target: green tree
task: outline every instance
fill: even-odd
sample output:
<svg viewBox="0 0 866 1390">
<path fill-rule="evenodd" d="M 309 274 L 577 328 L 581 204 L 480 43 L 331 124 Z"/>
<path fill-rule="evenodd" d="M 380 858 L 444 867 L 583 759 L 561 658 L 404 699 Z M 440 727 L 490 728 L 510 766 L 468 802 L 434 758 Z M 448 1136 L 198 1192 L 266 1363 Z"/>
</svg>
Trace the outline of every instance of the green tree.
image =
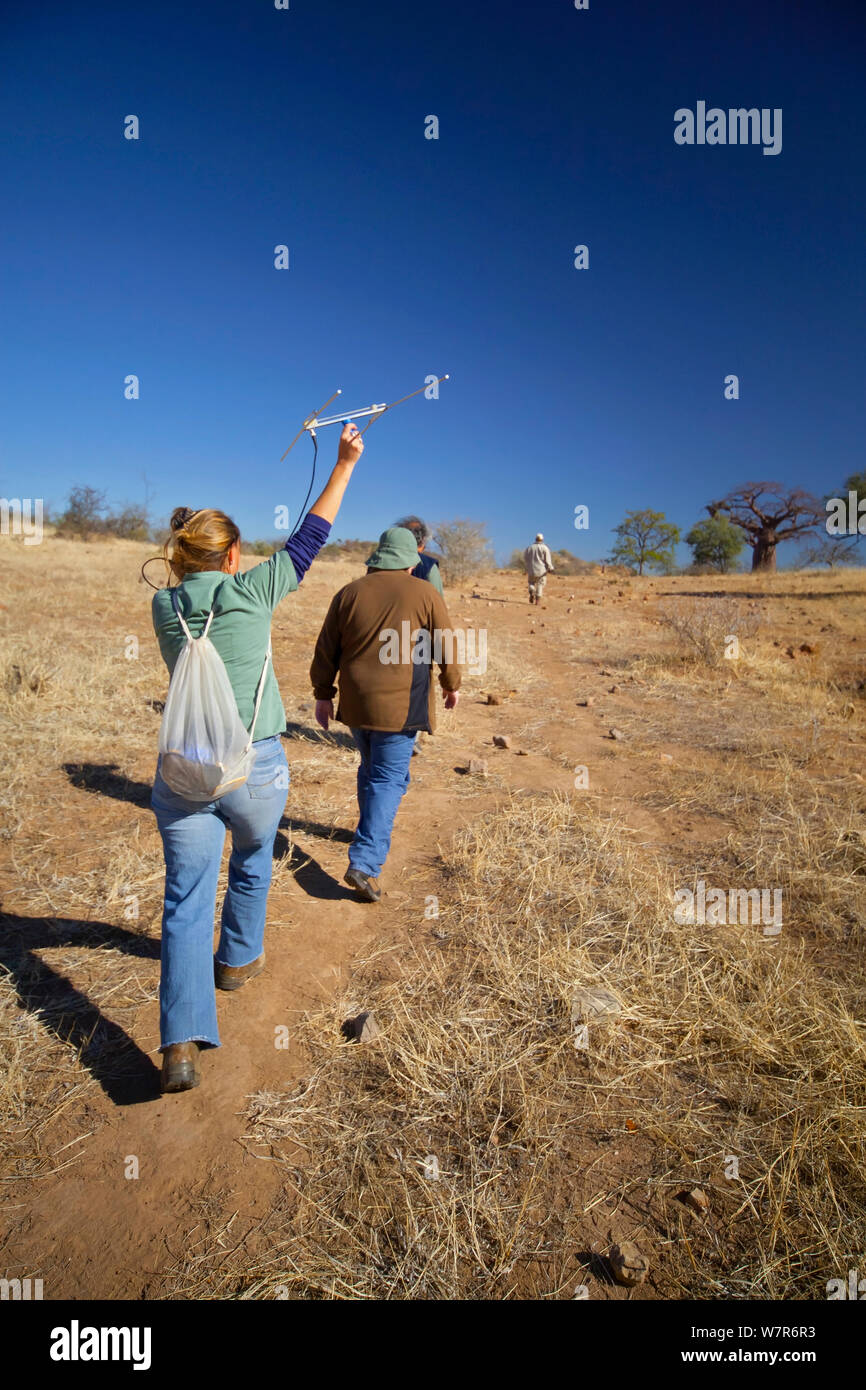
<svg viewBox="0 0 866 1390">
<path fill-rule="evenodd" d="M 665 513 L 645 509 L 626 513 L 623 522 L 613 529 L 618 538 L 611 553 L 611 562 L 623 564 L 642 575 L 647 564 L 663 571 L 674 565 L 674 549 L 680 538 L 680 528 L 666 520 Z"/>
<path fill-rule="evenodd" d="M 743 549 L 746 543 L 744 533 L 723 514 L 697 522 L 684 538 L 693 551 L 693 562 L 698 565 L 708 566 L 722 573 L 727 573 Z"/>
<path fill-rule="evenodd" d="M 866 533 L 866 509 L 863 504 L 866 500 L 866 471 L 850 475 L 845 481 L 842 496 L 851 509 L 851 493 L 855 495 L 856 503 L 852 510 L 854 514 L 850 514 L 848 518 L 848 525 L 856 527 L 856 534 L 852 531 L 848 532 L 849 539 L 856 545 Z M 827 505 L 830 499 L 825 497 L 825 510 L 830 514 Z M 825 522 L 826 530 L 830 522 Z M 832 533 L 828 529 L 828 537 Z"/>
<path fill-rule="evenodd" d="M 859 557 L 860 544 L 866 532 L 866 516 L 861 515 L 861 508 L 866 500 L 866 471 L 850 475 L 837 493 L 826 495 L 823 499 L 825 515 L 824 523 L 814 542 L 800 557 L 803 564 L 808 566 L 825 564 L 832 569 L 837 565 L 854 564 Z M 838 515 L 840 501 L 842 516 Z"/>
</svg>

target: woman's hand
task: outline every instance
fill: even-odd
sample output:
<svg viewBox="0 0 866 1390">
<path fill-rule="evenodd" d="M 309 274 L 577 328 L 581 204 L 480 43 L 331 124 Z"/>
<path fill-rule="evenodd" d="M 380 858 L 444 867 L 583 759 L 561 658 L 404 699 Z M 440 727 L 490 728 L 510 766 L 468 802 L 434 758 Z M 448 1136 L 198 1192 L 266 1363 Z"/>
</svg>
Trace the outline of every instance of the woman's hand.
<svg viewBox="0 0 866 1390">
<path fill-rule="evenodd" d="M 328 731 L 330 721 L 334 719 L 334 708 L 332 700 L 317 700 L 315 704 L 315 718 L 317 723 L 326 731 Z"/>
<path fill-rule="evenodd" d="M 364 449 L 364 444 L 357 426 L 349 422 L 343 428 L 340 438 L 338 454 L 338 463 L 348 463 L 354 465 L 360 457 Z"/>
</svg>

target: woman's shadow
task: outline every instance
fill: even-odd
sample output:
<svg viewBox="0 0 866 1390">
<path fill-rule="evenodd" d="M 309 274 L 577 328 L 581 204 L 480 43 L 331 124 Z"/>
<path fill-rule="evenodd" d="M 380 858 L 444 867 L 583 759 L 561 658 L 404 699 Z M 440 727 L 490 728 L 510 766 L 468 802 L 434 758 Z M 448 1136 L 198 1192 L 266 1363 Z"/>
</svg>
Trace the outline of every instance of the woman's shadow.
<svg viewBox="0 0 866 1390">
<path fill-rule="evenodd" d="M 8 972 L 15 985 L 19 1004 L 65 1045 L 75 1048 L 80 1060 L 116 1105 L 130 1105 L 152 1100 L 159 1094 L 159 1070 L 120 1025 L 105 1017 L 92 1001 L 37 954 L 40 949 L 63 947 L 82 947 L 95 950 L 112 949 L 140 959 L 159 961 L 160 942 L 109 923 L 61 918 L 30 918 L 4 912 L 0 916 L 0 963 Z"/>
<path fill-rule="evenodd" d="M 357 899 L 356 895 L 341 884 L 309 855 L 302 852 L 296 844 L 290 844 L 283 830 L 347 844 L 354 838 L 350 830 L 289 814 L 281 820 L 274 847 L 274 859 L 278 861 L 289 858 L 291 871 L 301 889 L 311 897 L 326 900 Z M 151 785 L 126 778 L 117 764 L 65 763 L 64 769 L 74 787 L 123 801 L 143 808 L 150 808 Z M 350 736 L 339 734 L 322 736 L 325 742 L 330 736 L 355 748 Z"/>
</svg>

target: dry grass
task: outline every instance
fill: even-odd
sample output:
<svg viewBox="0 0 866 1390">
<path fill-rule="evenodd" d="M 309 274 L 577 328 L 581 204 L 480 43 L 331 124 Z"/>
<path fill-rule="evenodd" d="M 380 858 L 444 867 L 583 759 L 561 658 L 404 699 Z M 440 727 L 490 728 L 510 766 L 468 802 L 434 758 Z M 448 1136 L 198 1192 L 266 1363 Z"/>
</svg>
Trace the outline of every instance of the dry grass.
<svg viewBox="0 0 866 1390">
<path fill-rule="evenodd" d="M 717 666 L 731 651 L 736 650 L 741 639 L 751 637 L 758 629 L 759 617 L 736 600 L 725 598 L 702 599 L 695 596 L 688 596 L 657 607 L 657 620 L 664 626 L 672 630 L 689 657 L 711 667 Z"/>
<path fill-rule="evenodd" d="M 795 895 L 781 937 L 767 939 L 757 927 L 681 927 L 672 918 L 675 872 L 634 844 L 617 821 L 574 801 L 521 799 L 475 826 L 449 859 L 442 914 L 402 957 L 378 951 L 361 961 L 344 997 L 303 1020 L 310 1072 L 298 1091 L 250 1097 L 250 1141 L 280 1167 L 295 1204 L 265 1257 L 229 1266 L 211 1259 L 177 1275 L 176 1294 L 332 1298 L 444 1298 L 571 1297 L 575 1284 L 589 1281 L 592 1296 L 605 1292 L 602 1256 L 611 1241 L 598 1237 L 589 1219 L 600 1202 L 624 1204 L 652 1261 L 656 1291 L 666 1297 L 819 1298 L 824 1282 L 855 1259 L 866 1237 L 866 1155 L 862 969 L 853 954 L 838 956 L 832 974 L 802 938 Z M 599 983 L 624 1003 L 621 1016 L 589 1025 L 588 1049 L 576 1050 L 571 1008 L 575 988 Z M 384 1036 L 362 1046 L 340 1040 L 339 1019 L 373 1009 Z M 694 1218 L 675 1197 L 697 1182 L 710 1194 L 710 1215 Z M 609 1169 L 613 1143 L 628 1155 L 621 1181 Z M 587 1156 L 603 1156 L 597 1176 Z"/>
<path fill-rule="evenodd" d="M 612 1240 L 633 1237 L 652 1258 L 651 1294 L 677 1298 L 813 1298 L 861 1257 L 866 1237 L 863 938 L 866 925 L 866 787 L 857 764 L 864 729 L 861 574 L 633 582 L 574 579 L 573 629 L 565 625 L 556 656 L 567 676 L 604 661 L 624 687 L 611 707 L 637 774 L 629 799 L 661 827 L 652 844 L 592 795 L 517 797 L 478 819 L 440 867 L 440 915 L 397 943 L 381 939 L 358 964 L 344 992 L 302 1019 L 307 1076 L 299 1089 L 250 1097 L 246 1144 L 280 1169 L 285 1194 L 264 1218 L 258 1245 L 234 1240 L 233 1213 L 212 1196 L 208 1228 L 165 1286 L 173 1296 L 267 1298 L 564 1298 L 585 1282 L 592 1296 L 617 1296 L 602 1259 Z M 84 832 L 73 815 L 84 788 L 144 804 L 166 681 L 150 630 L 149 593 L 135 578 L 143 547 L 50 542 L 50 577 L 43 548 L 17 547 L 0 612 L 0 731 L 6 752 L 0 790 L 7 912 L 19 914 L 0 999 L 1 1102 L 7 1119 L 0 1172 L 13 1196 L 25 1178 L 48 1178 L 75 1162 L 89 1135 L 79 1121 L 89 1091 L 128 1064 L 117 1037 L 100 1032 L 101 1008 L 131 1032 L 137 1008 L 154 997 L 161 866 L 159 839 L 149 820 L 136 835 L 103 822 L 100 796 Z M 294 730 L 292 783 L 304 817 L 334 828 L 351 820 L 353 751 L 315 732 L 308 701 L 287 707 Z M 719 588 L 761 624 L 735 661 L 682 660 L 654 607 L 681 593 L 717 605 Z M 572 709 L 570 682 L 549 689 L 526 640 L 512 631 L 490 643 L 488 673 L 467 682 L 466 694 L 532 692 L 540 701 L 518 732 L 541 751 L 554 744 L 556 711 Z M 782 887 L 785 929 L 770 939 L 755 927 L 679 927 L 673 920 L 673 892 L 702 875 L 716 885 Z M 322 594 L 355 576 L 349 561 L 335 563 L 322 587 L 304 586 L 276 626 L 307 654 L 321 619 Z M 587 1049 L 576 1048 L 571 1008 L 575 988 L 598 982 L 622 1000 L 622 1014 L 590 1025 Z M 384 1035 L 362 1046 L 341 1039 L 341 1020 L 373 1008 Z M 691 813 L 714 821 L 719 833 L 696 847 L 663 830 Z M 444 714 L 437 734 L 450 765 L 466 761 L 460 720 Z M 698 1183 L 711 1197 L 707 1216 L 691 1215 L 675 1194 Z M 452 619 L 483 624 L 488 610 L 451 596 Z M 306 689 L 306 671 L 281 654 L 283 690 Z M 470 799 L 480 787 L 468 776 L 449 784 L 449 796 Z M 275 885 L 297 868 L 289 831 Z M 483 788 L 506 795 L 500 762 Z M 138 659 L 124 656 L 128 636 L 139 637 Z M 674 764 L 658 764 L 659 749 L 674 748 Z M 126 917 L 131 890 L 139 917 Z"/>
</svg>

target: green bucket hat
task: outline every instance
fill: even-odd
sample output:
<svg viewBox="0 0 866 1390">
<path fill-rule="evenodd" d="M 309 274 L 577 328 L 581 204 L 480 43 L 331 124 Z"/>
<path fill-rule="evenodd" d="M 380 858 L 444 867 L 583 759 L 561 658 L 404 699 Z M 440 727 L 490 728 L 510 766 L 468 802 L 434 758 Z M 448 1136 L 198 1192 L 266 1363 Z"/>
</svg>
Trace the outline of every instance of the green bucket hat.
<svg viewBox="0 0 866 1390">
<path fill-rule="evenodd" d="M 414 568 L 420 558 L 415 537 L 408 528 L 395 526 L 387 529 L 381 534 L 377 548 L 366 560 L 367 567 L 381 570 L 396 570 Z"/>
</svg>

